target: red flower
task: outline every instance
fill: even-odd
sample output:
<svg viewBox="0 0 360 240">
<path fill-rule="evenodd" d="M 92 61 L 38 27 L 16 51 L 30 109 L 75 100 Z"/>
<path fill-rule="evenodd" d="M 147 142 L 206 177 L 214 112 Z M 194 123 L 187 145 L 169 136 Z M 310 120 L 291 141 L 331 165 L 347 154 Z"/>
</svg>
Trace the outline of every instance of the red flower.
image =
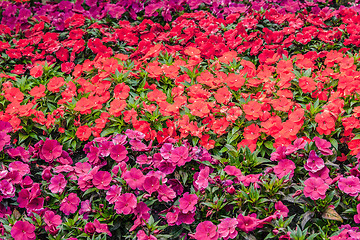
<svg viewBox="0 0 360 240">
<path fill-rule="evenodd" d="M 63 77 L 53 77 L 53 79 L 52 77 L 47 85 L 47 89 L 52 92 L 58 92 L 60 91 L 60 87 L 61 87 L 67 82 L 65 82 Z"/>
<path fill-rule="evenodd" d="M 255 124 L 251 124 L 251 125 L 245 128 L 244 131 L 243 135 L 245 139 L 250 140 L 254 140 L 258 138 L 261 134 L 260 133 L 260 128 Z"/>
<path fill-rule="evenodd" d="M 35 78 L 38 78 L 42 76 L 43 72 L 43 67 L 42 65 L 38 65 L 34 67 L 30 70 L 30 75 Z"/>
<path fill-rule="evenodd" d="M 76 136 L 81 140 L 79 141 L 84 141 L 88 140 L 91 135 L 91 128 L 89 126 L 85 125 L 80 127 L 79 127 L 76 132 Z"/>
<path fill-rule="evenodd" d="M 315 82 L 312 78 L 308 77 L 304 77 L 306 76 L 299 78 L 299 86 L 305 94 L 306 93 L 310 93 L 315 90 L 316 90 L 316 84 Z"/>
<path fill-rule="evenodd" d="M 253 101 L 249 101 L 248 103 L 243 105 L 243 111 L 244 111 L 246 115 L 245 117 L 248 121 L 255 120 L 259 118 L 261 114 L 261 109 L 262 105 L 260 103 Z"/>
<path fill-rule="evenodd" d="M 14 239 L 15 240 L 32 240 L 36 239 L 35 230 L 35 226 L 32 224 L 26 221 L 17 221 L 11 229 L 11 235 Z"/>
</svg>

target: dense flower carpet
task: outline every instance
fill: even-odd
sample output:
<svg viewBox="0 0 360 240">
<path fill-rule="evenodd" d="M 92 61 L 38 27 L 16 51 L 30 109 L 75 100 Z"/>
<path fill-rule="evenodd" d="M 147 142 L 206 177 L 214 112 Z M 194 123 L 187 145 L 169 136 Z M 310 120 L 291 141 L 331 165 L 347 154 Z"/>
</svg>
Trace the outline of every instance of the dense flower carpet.
<svg viewBox="0 0 360 240">
<path fill-rule="evenodd" d="M 0 1 L 0 239 L 31 240 L 137 239 L 142 240 L 182 239 L 213 240 L 219 239 L 340 240 L 360 240 L 360 8 L 355 1 L 340 6 L 338 1 L 315 0 L 309 1 L 277 0 L 257 1 L 215 0 L 87 0 L 44 2 L 16 0 Z"/>
</svg>

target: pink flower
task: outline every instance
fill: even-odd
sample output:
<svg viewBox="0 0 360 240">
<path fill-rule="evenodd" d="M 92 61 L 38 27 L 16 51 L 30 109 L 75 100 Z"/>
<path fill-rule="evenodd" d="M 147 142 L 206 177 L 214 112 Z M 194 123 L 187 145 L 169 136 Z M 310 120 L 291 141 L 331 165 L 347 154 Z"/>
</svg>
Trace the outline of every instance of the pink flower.
<svg viewBox="0 0 360 240">
<path fill-rule="evenodd" d="M 121 194 L 122 188 L 120 186 L 114 185 L 113 186 L 112 185 L 108 191 L 107 190 L 106 196 L 106 200 L 111 204 L 115 203 L 115 202 L 117 199 Z"/>
<path fill-rule="evenodd" d="M 207 165 L 204 169 L 200 170 L 199 174 L 196 181 L 195 182 L 195 186 L 200 190 L 202 190 L 208 187 L 208 181 L 210 169 Z"/>
<path fill-rule="evenodd" d="M 45 222 L 48 226 L 55 226 L 55 227 L 59 226 L 62 222 L 61 217 L 60 215 L 56 215 L 53 211 L 46 211 L 43 217 L 43 218 Z"/>
<path fill-rule="evenodd" d="M 191 161 L 191 157 L 190 159 L 189 154 L 188 148 L 184 146 L 181 146 L 176 148 L 171 151 L 170 161 L 178 166 L 182 166 L 187 162 Z"/>
<path fill-rule="evenodd" d="M 280 179 L 289 174 L 290 172 L 290 179 L 293 177 L 295 168 L 296 168 L 295 164 L 293 161 L 286 159 L 281 159 L 280 161 L 279 159 L 278 165 L 274 166 L 273 168 L 274 172 L 279 179 Z"/>
<path fill-rule="evenodd" d="M 32 224 L 26 221 L 17 221 L 13 226 L 11 230 L 11 235 L 14 239 L 15 240 L 31 240 L 36 239 L 35 230 L 35 226 Z"/>
<path fill-rule="evenodd" d="M 88 222 L 85 226 L 84 228 L 84 232 L 90 235 L 91 235 L 95 232 L 96 228 L 94 224 L 92 222 Z"/>
<path fill-rule="evenodd" d="M 129 159 L 128 158 L 127 156 L 128 152 L 124 146 L 119 144 L 120 145 L 114 145 L 110 150 L 110 157 L 118 163 L 122 161 L 126 161 L 125 162 Z"/>
<path fill-rule="evenodd" d="M 105 171 L 99 171 L 95 174 L 94 175 L 92 181 L 95 187 L 97 187 L 99 189 L 104 189 L 106 190 L 110 188 L 109 184 L 111 183 L 112 179 L 111 174 L 109 172 Z"/>
<path fill-rule="evenodd" d="M 15 196 L 15 190 L 16 190 L 12 183 L 11 183 L 7 180 L 1 180 L 0 183 L 0 191 L 1 195 L 0 196 L 4 198 L 10 198 Z"/>
<path fill-rule="evenodd" d="M 341 177 L 338 182 L 338 186 L 340 190 L 350 195 L 351 196 L 356 196 L 360 191 L 360 181 L 358 177 L 350 176 L 346 178 L 342 177 Z"/>
<path fill-rule="evenodd" d="M 219 236 L 219 235 L 217 232 L 217 226 L 210 221 L 206 221 L 199 223 L 197 227 L 196 228 L 196 232 L 194 236 L 195 239 L 198 240 L 217 240 Z"/>
<path fill-rule="evenodd" d="M 118 198 L 115 204 L 115 206 L 114 208 L 118 214 L 123 214 L 125 215 L 132 214 L 137 205 L 137 200 L 135 195 L 131 193 L 126 193 L 124 194 L 123 194 L 119 197 Z"/>
<path fill-rule="evenodd" d="M 314 150 L 312 150 L 309 155 L 309 157 L 307 161 L 304 166 L 306 170 L 311 172 L 314 173 L 324 168 L 325 166 L 323 159 L 317 156 Z"/>
<path fill-rule="evenodd" d="M 330 187 L 322 180 L 324 179 L 311 177 L 304 181 L 305 186 L 303 191 L 305 196 L 305 197 L 309 197 L 313 200 L 316 200 L 320 198 L 323 199 L 325 199 L 326 195 L 325 196 L 327 189 Z"/>
<path fill-rule="evenodd" d="M 65 178 L 62 174 L 60 174 L 51 178 L 49 188 L 52 193 L 59 193 L 63 192 L 67 184 L 67 182 Z"/>
<path fill-rule="evenodd" d="M 8 145 L 10 143 L 11 137 L 4 132 L 2 131 L 0 131 L 0 153 L 3 150 L 4 146 Z"/>
<path fill-rule="evenodd" d="M 110 236 L 112 236 L 111 232 L 109 231 L 108 226 L 107 224 L 101 224 L 96 218 L 94 221 L 94 225 L 96 229 L 96 232 L 99 233 L 106 233 Z"/>
<path fill-rule="evenodd" d="M 130 188 L 134 190 L 137 189 L 142 190 L 145 178 L 141 170 L 134 168 L 131 169 L 131 170 L 124 173 L 123 177 L 126 182 L 130 187 Z"/>
<path fill-rule="evenodd" d="M 297 138 L 293 143 L 293 145 L 288 145 L 286 148 L 285 154 L 288 155 L 295 152 L 296 151 L 300 149 L 303 149 L 307 143 L 303 138 Z"/>
<path fill-rule="evenodd" d="M 223 238 L 225 240 L 229 239 L 234 239 L 238 234 L 238 232 L 236 230 L 237 224 L 238 226 L 238 222 L 236 218 L 224 218 L 226 219 L 221 219 L 221 223 L 218 226 L 218 228 L 219 238 Z"/>
<path fill-rule="evenodd" d="M 173 200 L 176 196 L 176 194 L 174 190 L 168 186 L 164 184 L 160 186 L 157 191 L 158 193 L 158 198 L 160 202 L 165 201 L 163 202 L 168 202 Z"/>
<path fill-rule="evenodd" d="M 53 140 L 47 139 L 46 140 L 43 144 L 40 151 L 40 158 L 46 161 L 47 162 L 51 162 L 55 159 L 61 156 L 62 152 L 62 147 L 57 140 Z"/>
<path fill-rule="evenodd" d="M 322 139 L 318 137 L 314 137 L 313 140 L 315 143 L 315 144 L 319 150 L 323 155 L 332 155 L 333 153 L 331 149 L 328 149 L 331 147 L 331 143 L 327 141 L 324 139 Z"/>
<path fill-rule="evenodd" d="M 252 231 L 256 229 L 258 225 L 258 219 L 254 217 L 250 216 L 244 216 L 240 214 L 237 218 L 238 222 L 238 228 L 243 231 L 247 233 Z"/>
<path fill-rule="evenodd" d="M 189 194 L 187 191 L 183 196 L 183 197 L 179 199 L 179 207 L 182 212 L 183 213 L 194 212 L 196 209 L 195 205 L 196 205 L 198 200 L 198 196 L 195 194 Z"/>
<path fill-rule="evenodd" d="M 356 208 L 357 208 L 357 213 L 358 214 L 354 215 L 354 219 L 355 223 L 359 224 L 360 222 L 360 203 L 359 203 Z"/>
<path fill-rule="evenodd" d="M 160 186 L 160 182 L 158 178 L 154 176 L 147 176 L 144 181 L 143 187 L 145 191 L 146 191 L 150 194 L 157 191 Z"/>
<path fill-rule="evenodd" d="M 71 213 L 75 213 L 77 210 L 78 206 L 80 202 L 80 200 L 75 193 L 70 193 L 68 196 L 63 199 L 60 205 L 60 209 L 65 215 L 69 215 Z"/>
<path fill-rule="evenodd" d="M 138 232 L 136 236 L 138 240 L 157 240 L 157 239 L 155 236 L 151 235 L 146 235 L 146 233 L 142 230 L 138 231 Z"/>
<path fill-rule="evenodd" d="M 275 213 L 277 217 L 283 216 L 281 217 L 286 218 L 288 216 L 289 210 L 281 201 L 279 201 L 275 203 L 275 207 L 276 211 Z"/>
</svg>

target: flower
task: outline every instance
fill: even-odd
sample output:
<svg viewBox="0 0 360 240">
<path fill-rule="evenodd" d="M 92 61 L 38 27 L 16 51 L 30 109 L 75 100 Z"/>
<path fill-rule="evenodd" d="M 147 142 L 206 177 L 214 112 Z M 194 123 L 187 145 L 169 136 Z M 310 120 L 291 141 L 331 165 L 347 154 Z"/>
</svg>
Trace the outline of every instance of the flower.
<svg viewBox="0 0 360 240">
<path fill-rule="evenodd" d="M 280 179 L 289 174 L 290 172 L 290 176 L 288 177 L 292 178 L 294 174 L 294 171 L 296 167 L 295 163 L 293 161 L 286 159 L 282 159 L 277 163 L 279 164 L 273 167 L 274 172 L 279 179 Z"/>
<path fill-rule="evenodd" d="M 32 224 L 26 221 L 17 221 L 13 226 L 11 230 L 11 235 L 14 239 L 15 240 L 31 240 L 36 239 L 35 230 L 35 226 Z"/>
<path fill-rule="evenodd" d="M 128 152 L 124 146 L 119 144 L 118 145 L 114 145 L 110 150 L 110 157 L 118 163 L 122 161 L 127 161 L 128 159 L 127 155 L 128 153 Z"/>
<path fill-rule="evenodd" d="M 46 211 L 44 214 L 43 219 L 44 217 L 44 222 L 49 226 L 54 226 L 56 227 L 62 223 L 61 217 L 60 215 L 56 215 L 53 211 Z"/>
<path fill-rule="evenodd" d="M 51 163 L 53 160 L 61 156 L 62 152 L 62 146 L 57 140 L 53 140 L 47 139 L 46 140 L 42 146 L 40 152 L 40 158 L 46 161 Z"/>
<path fill-rule="evenodd" d="M 138 188 L 140 190 L 142 190 L 145 179 L 145 178 L 141 170 L 140 169 L 132 168 L 131 170 L 124 173 L 123 178 L 130 187 L 130 188 L 134 190 Z"/>
<path fill-rule="evenodd" d="M 80 126 L 77 130 L 76 132 L 76 136 L 78 137 L 80 141 L 84 141 L 88 140 L 91 135 L 91 128 L 89 126 L 85 125 L 84 126 Z"/>
<path fill-rule="evenodd" d="M 360 202 L 359 204 L 357 204 L 356 210 L 357 208 L 357 213 L 358 214 L 354 215 L 354 219 L 355 223 L 359 224 L 360 222 Z"/>
<path fill-rule="evenodd" d="M 323 159 L 317 156 L 314 150 L 312 150 L 309 155 L 309 157 L 304 167 L 306 170 L 311 172 L 314 173 L 324 168 L 325 167 L 325 163 L 324 163 Z"/>
<path fill-rule="evenodd" d="M 324 180 L 320 178 L 311 177 L 304 181 L 305 186 L 303 191 L 305 196 L 305 197 L 309 197 L 313 200 L 316 200 L 320 198 L 323 199 L 325 199 L 326 195 L 325 195 L 327 190 L 329 187 L 325 182 Z"/>
<path fill-rule="evenodd" d="M 121 186 L 113 185 L 112 185 L 108 191 L 106 193 L 106 200 L 111 204 L 115 203 L 117 200 L 117 199 L 121 194 L 122 189 Z"/>
<path fill-rule="evenodd" d="M 339 189 L 345 193 L 349 194 L 351 196 L 356 196 L 360 191 L 360 181 L 358 177 L 352 176 L 350 176 L 346 178 L 342 177 L 339 179 L 338 184 Z"/>
<path fill-rule="evenodd" d="M 184 146 L 181 146 L 176 148 L 171 151 L 170 161 L 178 166 L 182 166 L 187 162 L 191 161 L 191 157 L 190 159 L 189 154 L 188 148 Z"/>
<path fill-rule="evenodd" d="M 94 233 L 96 229 L 95 225 L 91 222 L 89 222 L 85 225 L 84 230 L 84 232 L 91 235 L 92 234 Z"/>
<path fill-rule="evenodd" d="M 200 171 L 196 180 L 194 184 L 197 188 L 201 190 L 207 188 L 208 186 L 208 181 L 210 168 L 207 165 L 204 169 L 200 170 Z"/>
<path fill-rule="evenodd" d="M 236 228 L 238 224 L 238 220 L 235 218 L 227 218 L 219 220 L 222 222 L 218 225 L 218 227 L 219 238 L 224 238 L 224 240 L 230 239 L 234 239 L 238 234 L 238 233 L 236 230 Z"/>
<path fill-rule="evenodd" d="M 80 200 L 75 193 L 70 193 L 68 196 L 63 199 L 60 205 L 60 209 L 65 215 L 69 215 L 71 213 L 75 213 L 77 210 L 78 206 L 80 202 Z"/>
<path fill-rule="evenodd" d="M 275 203 L 275 207 L 276 211 L 275 213 L 277 217 L 283 216 L 281 217 L 286 218 L 288 216 L 289 210 L 281 201 L 279 201 Z"/>
<path fill-rule="evenodd" d="M 219 235 L 217 232 L 217 226 L 210 221 L 206 221 L 199 223 L 197 227 L 196 228 L 196 232 L 194 236 L 195 239 L 198 240 L 214 240 L 218 239 Z"/>
<path fill-rule="evenodd" d="M 256 229 L 258 225 L 258 219 L 254 217 L 250 216 L 244 216 L 241 214 L 239 214 L 238 218 L 237 216 L 238 224 L 238 228 L 243 231 L 247 233 L 252 231 Z"/>
<path fill-rule="evenodd" d="M 99 171 L 93 175 L 92 183 L 95 184 L 93 185 L 99 189 L 104 189 L 106 190 L 110 188 L 109 184 L 111 183 L 112 179 L 111 175 L 109 172 L 105 171 Z"/>
<path fill-rule="evenodd" d="M 196 205 L 198 200 L 198 196 L 195 194 L 190 194 L 187 192 L 185 193 L 184 193 L 183 197 L 179 199 L 179 207 L 182 212 L 183 213 L 194 212 L 196 209 L 195 205 Z"/>
<path fill-rule="evenodd" d="M 143 187 L 145 191 L 146 191 L 150 194 L 157 191 L 160 186 L 160 182 L 158 178 L 154 176 L 146 176 L 144 182 Z"/>
<path fill-rule="evenodd" d="M 331 147 L 331 143 L 325 140 L 318 137 L 314 137 L 313 140 L 314 141 L 316 146 L 323 155 L 332 155 L 333 153 L 331 149 L 328 149 Z"/>
<path fill-rule="evenodd" d="M 49 188 L 52 193 L 59 193 L 63 192 L 66 186 L 67 182 L 65 178 L 62 174 L 60 174 L 51 178 Z"/>
<path fill-rule="evenodd" d="M 137 200 L 135 195 L 131 193 L 127 193 L 120 195 L 117 200 L 114 208 L 118 214 L 122 214 L 127 215 L 132 214 L 137 205 Z"/>
</svg>

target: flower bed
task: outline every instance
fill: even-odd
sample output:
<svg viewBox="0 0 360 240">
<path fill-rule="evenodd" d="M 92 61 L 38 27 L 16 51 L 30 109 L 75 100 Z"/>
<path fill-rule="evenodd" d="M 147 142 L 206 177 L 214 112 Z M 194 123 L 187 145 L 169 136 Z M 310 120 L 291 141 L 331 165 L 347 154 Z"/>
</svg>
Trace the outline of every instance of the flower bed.
<svg viewBox="0 0 360 240">
<path fill-rule="evenodd" d="M 45 4 L 1 2 L 2 9 L 0 35 L 1 68 L 0 123 L 0 238 L 9 239 L 295 239 L 358 239 L 360 178 L 359 165 L 360 151 L 359 54 L 359 17 L 356 6 L 333 9 L 321 1 L 316 4 L 289 2 L 260 3 L 256 2 L 238 3 L 230 1 L 221 6 L 216 2 L 196 4 L 190 1 L 168 2 L 125 2 L 90 1 L 64 2 Z"/>
</svg>

